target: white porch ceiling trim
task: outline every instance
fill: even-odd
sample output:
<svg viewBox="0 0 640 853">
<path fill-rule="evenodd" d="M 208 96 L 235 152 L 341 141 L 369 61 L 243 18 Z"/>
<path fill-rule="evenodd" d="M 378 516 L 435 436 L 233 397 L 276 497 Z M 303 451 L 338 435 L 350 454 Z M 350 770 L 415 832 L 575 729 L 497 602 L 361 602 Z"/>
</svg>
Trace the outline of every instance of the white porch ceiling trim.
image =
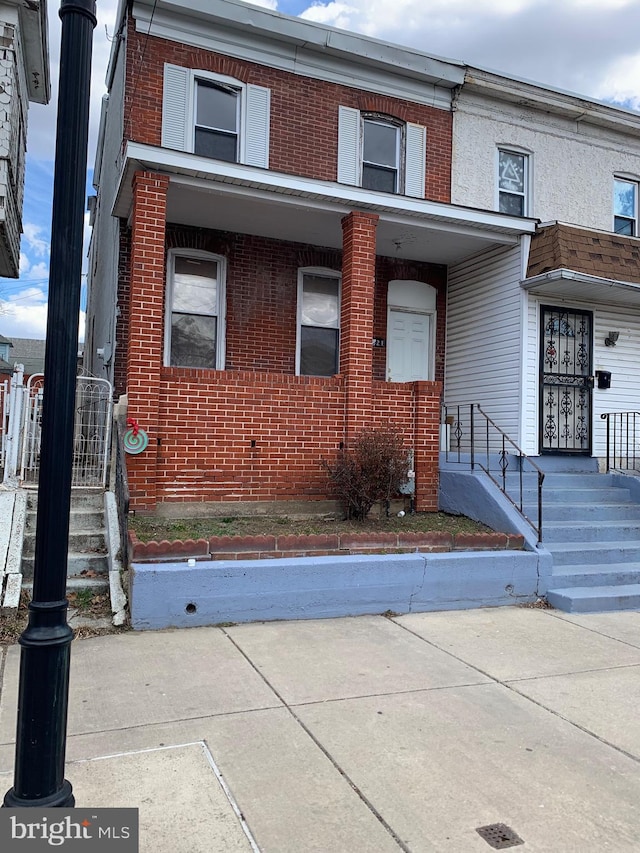
<svg viewBox="0 0 640 853">
<path fill-rule="evenodd" d="M 558 269 L 522 280 L 521 285 L 525 291 L 548 298 L 557 298 L 575 301 L 617 305 L 640 306 L 640 283 L 631 282 L 600 277 L 564 268 Z"/>
<path fill-rule="evenodd" d="M 440 228 L 448 232 L 457 231 L 461 234 L 476 234 L 490 232 L 492 242 L 515 243 L 522 234 L 535 233 L 536 220 L 510 216 L 483 210 L 375 192 L 341 184 L 324 182 L 267 170 L 214 160 L 207 160 L 197 155 L 136 143 L 128 142 L 112 210 L 113 215 L 127 218 L 130 213 L 132 201 L 132 180 L 135 170 L 146 169 L 168 175 L 171 181 L 196 188 L 210 188 L 214 183 L 217 192 L 239 195 L 267 197 L 286 204 L 303 203 L 305 208 L 313 208 L 343 215 L 353 210 L 367 211 L 379 214 L 382 220 L 402 225 L 428 222 L 430 228 Z"/>
</svg>

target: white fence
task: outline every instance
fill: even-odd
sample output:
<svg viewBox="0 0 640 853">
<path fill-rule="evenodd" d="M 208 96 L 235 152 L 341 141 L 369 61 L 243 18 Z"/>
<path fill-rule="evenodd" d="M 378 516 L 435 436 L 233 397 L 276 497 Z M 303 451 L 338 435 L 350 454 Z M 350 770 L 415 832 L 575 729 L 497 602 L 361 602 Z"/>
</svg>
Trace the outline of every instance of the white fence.
<svg viewBox="0 0 640 853">
<path fill-rule="evenodd" d="M 1 460 L 3 471 L 3 482 L 9 485 L 32 485 L 38 482 L 42 432 L 41 428 L 45 381 L 43 374 L 32 374 L 25 385 L 22 365 L 16 365 L 11 381 L 0 385 L 1 424 L 2 428 Z M 92 377 L 78 376 L 76 386 L 72 487 L 104 487 L 106 480 L 112 413 L 112 387 L 108 381 Z"/>
</svg>

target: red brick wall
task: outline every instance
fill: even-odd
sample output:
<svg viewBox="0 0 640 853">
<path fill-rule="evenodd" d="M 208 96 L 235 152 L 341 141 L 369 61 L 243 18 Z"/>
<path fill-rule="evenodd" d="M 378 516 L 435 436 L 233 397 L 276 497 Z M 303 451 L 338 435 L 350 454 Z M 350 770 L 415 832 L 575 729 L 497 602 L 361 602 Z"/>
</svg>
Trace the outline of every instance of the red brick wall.
<svg viewBox="0 0 640 853">
<path fill-rule="evenodd" d="M 156 470 L 155 449 L 158 439 L 158 412 L 162 355 L 164 316 L 164 291 L 162 284 L 164 277 L 166 196 L 169 180 L 167 176 L 144 172 L 136 172 L 133 183 L 133 203 L 128 317 L 127 376 L 128 412 L 149 435 L 149 451 L 129 458 L 127 466 L 131 494 L 144 494 L 146 503 L 155 505 L 158 480 Z"/>
<path fill-rule="evenodd" d="M 442 267 L 375 258 L 375 217 L 357 212 L 346 217 L 344 253 L 259 238 L 164 225 L 167 177 L 139 171 L 134 180 L 134 208 L 128 266 L 128 287 L 123 285 L 122 296 L 130 296 L 118 334 L 128 342 L 126 371 L 129 413 L 149 435 L 149 447 L 141 454 L 127 459 L 133 508 L 152 511 L 160 501 L 240 501 L 326 498 L 326 481 L 319 460 L 334 457 L 341 444 L 367 425 L 397 423 L 410 447 L 416 448 L 417 509 L 436 509 L 440 383 L 424 382 L 396 385 L 374 381 L 371 373 L 373 327 L 386 336 L 386 282 L 411 270 L 412 278 L 434 284 L 444 296 Z M 162 367 L 166 249 L 177 246 L 204 249 L 227 257 L 227 369 L 223 371 Z M 299 266 L 319 265 L 339 269 L 343 263 L 344 332 L 341 376 L 325 379 L 294 376 L 297 276 Z"/>
<path fill-rule="evenodd" d="M 335 182 L 337 173 L 337 141 L 338 109 L 340 105 L 389 115 L 404 121 L 420 124 L 427 128 L 426 199 L 443 202 L 450 202 L 452 126 L 452 113 L 443 110 L 282 71 L 136 32 L 130 20 L 127 39 L 127 93 L 125 99 L 125 137 L 137 142 L 161 145 L 161 112 L 164 62 L 230 76 L 243 82 L 265 86 L 271 90 L 270 168 L 276 171 Z"/>
</svg>

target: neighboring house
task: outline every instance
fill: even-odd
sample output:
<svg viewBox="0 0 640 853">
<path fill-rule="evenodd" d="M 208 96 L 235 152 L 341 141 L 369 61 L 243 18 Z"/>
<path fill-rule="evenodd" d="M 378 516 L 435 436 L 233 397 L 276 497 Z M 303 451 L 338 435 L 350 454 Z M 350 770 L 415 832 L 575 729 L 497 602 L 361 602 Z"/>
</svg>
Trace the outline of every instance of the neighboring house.
<svg viewBox="0 0 640 853">
<path fill-rule="evenodd" d="M 528 454 L 578 454 L 603 458 L 606 453 L 606 422 L 599 417 L 602 413 L 640 411 L 640 384 L 637 369 L 640 347 L 640 242 L 638 200 L 640 176 L 640 115 L 563 92 L 470 68 L 456 99 L 451 201 L 536 217 L 540 224 L 529 245 L 496 253 L 481 253 L 449 269 L 445 379 L 446 403 L 478 402 Z"/>
<path fill-rule="evenodd" d="M 39 374 L 44 372 L 45 340 L 35 339 L 13 338 L 8 339 L 0 336 L 0 372 L 4 378 L 13 374 L 15 364 L 22 364 L 24 369 L 24 376 L 25 380 L 33 374 Z"/>
<path fill-rule="evenodd" d="M 20 238 L 22 231 L 22 221 L 28 102 L 47 104 L 50 98 L 47 5 L 46 0 L 32 0 L 26 1 L 0 0 L 0 90 L 3 94 L 0 103 L 0 276 L 16 278 L 19 274 Z"/>
<path fill-rule="evenodd" d="M 148 448 L 127 460 L 133 508 L 175 514 L 176 504 L 195 503 L 219 512 L 249 501 L 257 512 L 285 502 L 326 498 L 326 483 L 319 460 L 332 457 L 364 427 L 396 424 L 415 455 L 417 510 L 437 509 L 439 429 L 448 312 L 454 310 L 446 279 L 460 275 L 471 258 L 509 258 L 506 267 L 495 266 L 496 286 L 519 287 L 535 222 L 514 204 L 504 213 L 451 193 L 453 103 L 465 78 L 464 65 L 229 0 L 133 2 L 121 4 L 108 75 L 94 176 L 97 195 L 90 203 L 93 231 L 90 253 L 85 369 L 114 382 L 116 394 L 127 393 L 128 413 L 149 435 Z M 471 357 L 467 362 L 471 398 L 484 380 Z"/>
</svg>

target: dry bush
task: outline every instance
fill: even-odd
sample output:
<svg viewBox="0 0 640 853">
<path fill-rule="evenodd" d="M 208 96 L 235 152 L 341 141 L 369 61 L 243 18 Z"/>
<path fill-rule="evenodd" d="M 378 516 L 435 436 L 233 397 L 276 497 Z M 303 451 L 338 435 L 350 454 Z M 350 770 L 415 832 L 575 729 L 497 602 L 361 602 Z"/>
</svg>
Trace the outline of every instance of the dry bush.
<svg viewBox="0 0 640 853">
<path fill-rule="evenodd" d="M 346 518 L 363 521 L 376 501 L 388 501 L 396 494 L 407 479 L 409 467 L 409 458 L 401 436 L 395 429 L 390 428 L 365 429 L 355 438 L 349 447 L 340 451 L 336 461 L 332 464 L 323 459 L 322 464 L 329 477 L 331 493 L 343 503 Z"/>
</svg>

